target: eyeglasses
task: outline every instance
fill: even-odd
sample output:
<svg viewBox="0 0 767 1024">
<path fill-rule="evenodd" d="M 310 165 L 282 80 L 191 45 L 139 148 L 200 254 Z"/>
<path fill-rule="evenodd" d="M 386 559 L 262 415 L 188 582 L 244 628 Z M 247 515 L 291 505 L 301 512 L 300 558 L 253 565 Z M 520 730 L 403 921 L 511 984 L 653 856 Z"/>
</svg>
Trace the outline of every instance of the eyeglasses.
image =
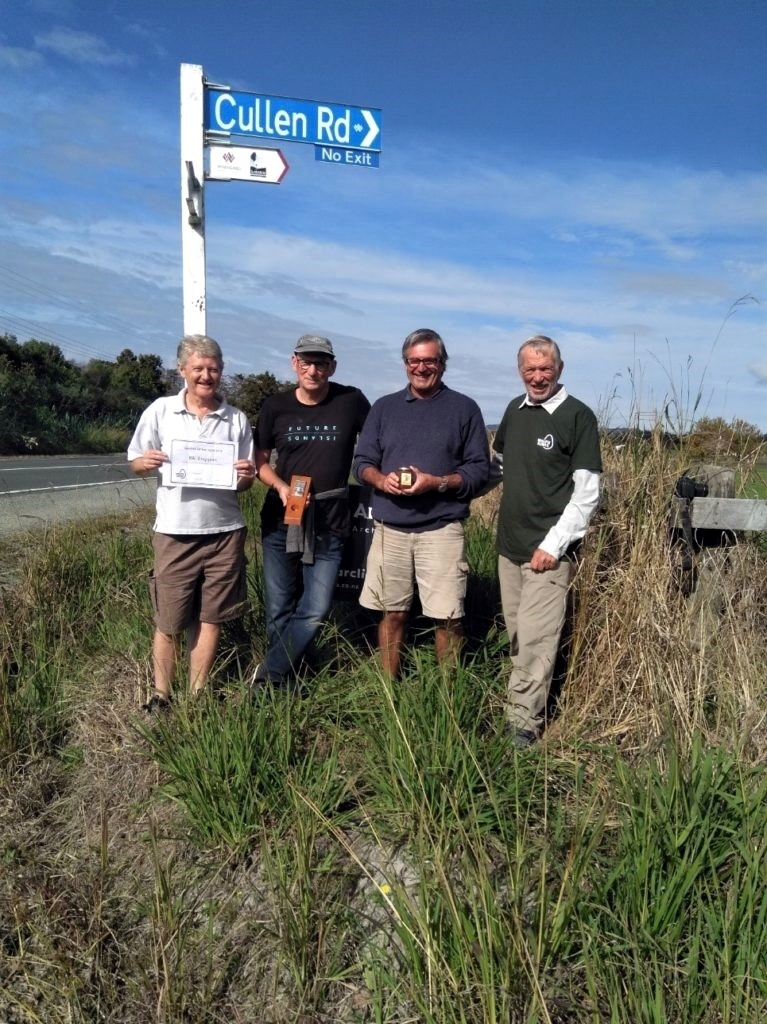
<svg viewBox="0 0 767 1024">
<path fill-rule="evenodd" d="M 325 359 L 307 359 L 296 357 L 298 367 L 302 370 L 307 370 L 313 366 L 318 370 L 322 372 L 327 372 L 331 366 L 331 362 Z"/>
<path fill-rule="evenodd" d="M 427 358 L 405 357 L 404 361 L 408 369 L 415 370 L 422 364 L 425 369 L 434 370 L 442 365 L 442 360 L 438 358 Z"/>
</svg>

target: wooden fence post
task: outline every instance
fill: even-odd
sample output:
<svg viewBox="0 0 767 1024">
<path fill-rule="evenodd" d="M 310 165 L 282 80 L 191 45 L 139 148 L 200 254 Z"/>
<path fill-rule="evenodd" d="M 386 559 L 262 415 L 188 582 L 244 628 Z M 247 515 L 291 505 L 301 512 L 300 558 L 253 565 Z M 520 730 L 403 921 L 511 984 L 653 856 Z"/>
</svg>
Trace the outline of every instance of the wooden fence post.
<svg viewBox="0 0 767 1024">
<path fill-rule="evenodd" d="M 691 585 L 687 603 L 694 649 L 702 650 L 716 635 L 724 608 L 724 594 L 723 577 L 730 564 L 729 550 L 737 541 L 735 530 L 767 530 L 767 501 L 735 499 L 735 470 L 706 463 L 690 469 L 689 477 L 698 484 L 707 485 L 707 494 L 686 498 L 680 497 L 678 487 L 674 499 L 672 526 L 683 535 L 691 565 Z"/>
</svg>

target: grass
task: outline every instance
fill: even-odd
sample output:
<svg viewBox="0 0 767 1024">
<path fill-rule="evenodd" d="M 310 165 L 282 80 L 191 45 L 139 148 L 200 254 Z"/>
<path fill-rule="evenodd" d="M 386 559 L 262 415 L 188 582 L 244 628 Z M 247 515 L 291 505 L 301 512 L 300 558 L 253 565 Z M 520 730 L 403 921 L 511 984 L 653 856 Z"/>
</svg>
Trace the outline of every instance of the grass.
<svg viewBox="0 0 767 1024">
<path fill-rule="evenodd" d="M 717 600 L 704 605 L 686 599 L 669 526 L 669 497 L 687 456 L 663 445 L 660 433 L 615 449 L 604 441 L 611 491 L 589 537 L 574 588 L 573 630 L 556 715 L 539 746 L 518 753 L 502 731 L 507 649 L 498 604 L 491 526 L 497 495 L 481 500 L 469 525 L 470 580 L 465 658 L 454 673 L 439 669 L 420 620 L 414 623 L 404 677 L 395 685 L 383 678 L 365 645 L 369 633 L 353 608 L 341 608 L 324 631 L 315 666 L 299 692 L 250 694 L 242 676 L 263 650 L 262 581 L 257 545 L 257 494 L 245 497 L 251 532 L 249 642 L 236 630 L 226 632 L 212 692 L 196 700 L 178 691 L 169 717 L 145 719 L 137 708 L 149 689 L 147 655 L 152 632 L 144 581 L 151 562 L 148 516 L 128 523 L 111 520 L 20 539 L 0 602 L 0 1020 L 26 1022 L 354 1022 L 457 1024 L 762 1021 L 767 1013 L 767 671 L 767 579 L 764 549 L 748 539 L 717 556 L 709 580 Z"/>
<path fill-rule="evenodd" d="M 744 496 L 752 499 L 767 500 L 767 461 L 763 460 L 754 464 L 753 468 L 747 473 L 743 487 Z"/>
</svg>

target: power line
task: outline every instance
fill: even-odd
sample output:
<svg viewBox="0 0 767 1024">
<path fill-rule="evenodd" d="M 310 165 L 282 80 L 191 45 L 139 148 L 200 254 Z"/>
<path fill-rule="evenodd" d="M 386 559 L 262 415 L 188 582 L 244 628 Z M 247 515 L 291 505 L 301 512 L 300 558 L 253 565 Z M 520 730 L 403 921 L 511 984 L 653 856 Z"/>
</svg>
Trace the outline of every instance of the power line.
<svg viewBox="0 0 767 1024">
<path fill-rule="evenodd" d="M 20 273 L 6 264 L 0 262 L 0 273 L 10 279 L 15 291 L 19 293 L 29 295 L 35 298 L 41 298 L 59 307 L 73 311 L 87 318 L 93 325 L 106 329 L 113 328 L 118 329 L 122 332 L 132 332 L 136 330 L 135 324 L 126 321 L 115 315 L 105 311 L 99 311 L 96 315 L 86 303 L 63 294 L 55 292 L 50 286 Z"/>
<path fill-rule="evenodd" d="M 106 331 L 116 331 L 124 338 L 137 334 L 136 326 L 106 311 L 95 315 L 84 303 L 54 291 L 50 287 L 24 275 L 0 262 L 0 273 L 6 277 L 16 293 L 36 299 L 43 299 L 52 306 L 78 315 L 91 325 Z M 0 327 L 18 337 L 23 335 L 63 347 L 74 354 L 74 358 L 100 358 L 112 360 L 115 354 L 92 347 L 54 327 L 48 326 L 7 309 L 0 308 Z M 126 342 L 120 348 L 130 347 Z"/>
<path fill-rule="evenodd" d="M 19 337 L 25 333 L 28 339 L 34 339 L 67 348 L 68 351 L 73 351 L 78 355 L 82 355 L 92 358 L 111 359 L 108 353 L 90 347 L 63 334 L 56 330 L 19 316 L 0 308 L 0 323 L 5 331 Z"/>
</svg>

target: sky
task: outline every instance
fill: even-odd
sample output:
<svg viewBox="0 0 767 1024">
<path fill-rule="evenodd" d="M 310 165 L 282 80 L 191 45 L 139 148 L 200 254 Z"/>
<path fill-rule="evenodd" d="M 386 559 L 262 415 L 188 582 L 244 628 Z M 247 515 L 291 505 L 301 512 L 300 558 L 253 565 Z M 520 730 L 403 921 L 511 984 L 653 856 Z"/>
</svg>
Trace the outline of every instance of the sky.
<svg viewBox="0 0 767 1024">
<path fill-rule="evenodd" d="M 115 358 L 121 350 L 156 353 L 171 367 L 183 329 L 180 66 L 201 65 L 206 82 L 248 93 L 381 110 L 380 167 L 348 166 L 315 160 L 314 146 L 296 141 L 279 145 L 290 168 L 281 183 L 205 181 L 206 331 L 223 345 L 227 373 L 271 373 L 289 380 L 291 347 L 303 332 L 330 336 L 338 355 L 337 381 L 361 386 L 371 400 L 404 386 L 401 341 L 416 327 L 438 330 L 450 353 L 445 383 L 476 398 L 489 425 L 498 422 L 508 401 L 521 391 L 515 356 L 523 340 L 540 332 L 558 340 L 566 363 L 562 382 L 611 426 L 664 424 L 683 430 L 701 415 L 743 419 L 767 430 L 767 1 L 755 0 L 293 0 L 266 4 L 124 0 L 0 0 L 0 331 L 57 344 L 70 359 Z M 251 146 L 274 142 L 237 139 Z"/>
</svg>

